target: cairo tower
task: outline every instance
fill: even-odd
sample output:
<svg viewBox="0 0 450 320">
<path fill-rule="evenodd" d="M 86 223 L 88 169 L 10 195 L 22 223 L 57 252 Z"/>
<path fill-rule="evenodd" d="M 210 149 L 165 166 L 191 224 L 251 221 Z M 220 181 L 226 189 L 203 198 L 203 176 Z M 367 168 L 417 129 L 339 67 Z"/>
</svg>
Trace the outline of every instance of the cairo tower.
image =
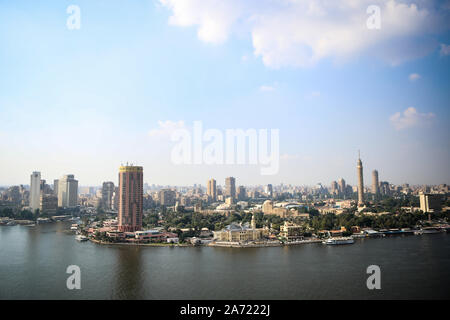
<svg viewBox="0 0 450 320">
<path fill-rule="evenodd" d="M 363 167 L 362 162 L 359 155 L 357 163 L 357 167 L 358 185 L 358 206 L 362 206 L 364 202 L 364 192 L 363 173 Z"/>
</svg>

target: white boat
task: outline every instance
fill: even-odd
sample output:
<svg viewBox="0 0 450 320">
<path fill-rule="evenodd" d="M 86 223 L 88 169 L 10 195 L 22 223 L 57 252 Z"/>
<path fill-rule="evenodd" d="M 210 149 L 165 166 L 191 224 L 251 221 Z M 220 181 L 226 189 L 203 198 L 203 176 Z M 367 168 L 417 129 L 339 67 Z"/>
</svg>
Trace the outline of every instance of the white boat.
<svg viewBox="0 0 450 320">
<path fill-rule="evenodd" d="M 82 242 L 82 241 L 86 241 L 89 239 L 85 236 L 81 235 L 77 235 L 75 238 L 77 239 L 75 240 Z"/>
<path fill-rule="evenodd" d="M 442 231 L 438 228 L 432 227 L 426 227 L 421 229 L 422 234 L 432 234 L 439 233 Z"/>
<path fill-rule="evenodd" d="M 350 244 L 354 243 L 354 239 L 351 237 L 337 237 L 335 238 L 329 238 L 321 242 L 324 244 L 329 245 L 335 245 Z"/>
</svg>

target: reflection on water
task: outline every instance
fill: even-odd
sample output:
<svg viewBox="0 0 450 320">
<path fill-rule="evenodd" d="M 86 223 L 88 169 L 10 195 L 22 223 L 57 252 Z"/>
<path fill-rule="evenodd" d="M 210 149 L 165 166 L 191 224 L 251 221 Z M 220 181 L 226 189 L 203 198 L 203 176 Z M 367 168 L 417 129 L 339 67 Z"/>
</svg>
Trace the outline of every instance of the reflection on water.
<svg viewBox="0 0 450 320">
<path fill-rule="evenodd" d="M 310 244 L 287 247 L 258 248 L 160 247 L 140 247 L 125 245 L 97 245 L 90 242 L 77 242 L 74 235 L 67 232 L 70 223 L 59 222 L 32 227 L 16 226 L 0 226 L 0 299 L 375 299 L 426 299 L 449 298 L 450 276 L 450 237 L 446 234 L 441 234 L 358 240 L 353 245 L 341 246 L 325 246 L 321 244 Z M 366 268 L 373 264 L 380 265 L 382 276 L 382 290 L 368 290 L 366 286 Z M 66 285 L 67 276 L 66 271 L 68 265 L 78 265 L 81 270 L 81 290 L 67 290 Z"/>
<path fill-rule="evenodd" d="M 138 299 L 141 297 L 145 296 L 143 285 L 144 281 L 143 276 L 143 272 L 141 252 L 141 248 L 137 247 L 127 247 L 121 247 L 116 249 L 116 258 L 117 269 L 115 283 L 115 287 L 113 288 L 112 297 L 115 299 Z"/>
</svg>

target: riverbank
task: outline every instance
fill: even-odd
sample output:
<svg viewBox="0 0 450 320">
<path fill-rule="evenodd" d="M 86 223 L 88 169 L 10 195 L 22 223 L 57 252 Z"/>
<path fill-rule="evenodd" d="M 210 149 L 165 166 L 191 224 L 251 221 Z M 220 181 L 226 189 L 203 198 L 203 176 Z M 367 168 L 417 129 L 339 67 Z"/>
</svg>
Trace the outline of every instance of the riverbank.
<svg viewBox="0 0 450 320">
<path fill-rule="evenodd" d="M 90 239 L 88 240 L 96 244 L 103 245 L 114 245 L 135 246 L 140 246 L 161 247 L 194 247 L 194 245 L 190 244 L 184 244 L 164 243 L 135 243 L 115 242 L 110 242 L 102 241 L 94 239 Z"/>
<path fill-rule="evenodd" d="M 241 248 L 252 248 L 275 247 L 293 246 L 305 244 L 322 243 L 323 239 L 313 239 L 303 240 L 288 242 L 274 241 L 266 242 L 248 243 L 230 242 L 212 242 L 205 245 L 182 244 L 166 243 L 136 243 L 114 242 L 109 242 L 92 239 L 88 240 L 92 242 L 101 245 L 113 245 L 136 246 L 161 247 L 196 247 L 200 246 L 211 247 Z M 423 234 L 421 233 L 412 234 L 397 235 L 400 236 L 419 236 Z M 363 239 L 373 239 L 378 237 L 368 237 L 368 236 Z M 362 239 L 362 238 L 355 238 L 356 239 Z M 441 231 L 436 233 L 442 233 Z"/>
<path fill-rule="evenodd" d="M 213 247 L 221 247 L 244 248 L 248 248 L 271 247 L 276 247 L 289 246 L 305 244 L 316 243 L 320 243 L 323 241 L 319 239 L 312 239 L 310 240 L 304 240 L 292 242 L 285 242 L 285 243 L 278 241 L 258 243 L 250 243 L 228 242 L 213 242 L 209 244 L 208 245 L 208 246 Z"/>
</svg>

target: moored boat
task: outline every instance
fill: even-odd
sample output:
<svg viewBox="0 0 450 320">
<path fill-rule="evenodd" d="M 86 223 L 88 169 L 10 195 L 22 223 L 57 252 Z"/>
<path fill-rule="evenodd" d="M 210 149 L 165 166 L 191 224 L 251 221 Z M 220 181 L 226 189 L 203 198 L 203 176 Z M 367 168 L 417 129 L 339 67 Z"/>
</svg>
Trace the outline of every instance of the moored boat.
<svg viewBox="0 0 450 320">
<path fill-rule="evenodd" d="M 351 237 L 337 237 L 335 238 L 329 238 L 323 241 L 322 243 L 328 245 L 337 245 L 348 244 L 352 244 L 354 243 L 354 239 Z"/>
<path fill-rule="evenodd" d="M 88 239 L 86 236 L 82 235 L 77 235 L 75 238 L 76 240 L 81 242 L 89 240 Z"/>
</svg>

